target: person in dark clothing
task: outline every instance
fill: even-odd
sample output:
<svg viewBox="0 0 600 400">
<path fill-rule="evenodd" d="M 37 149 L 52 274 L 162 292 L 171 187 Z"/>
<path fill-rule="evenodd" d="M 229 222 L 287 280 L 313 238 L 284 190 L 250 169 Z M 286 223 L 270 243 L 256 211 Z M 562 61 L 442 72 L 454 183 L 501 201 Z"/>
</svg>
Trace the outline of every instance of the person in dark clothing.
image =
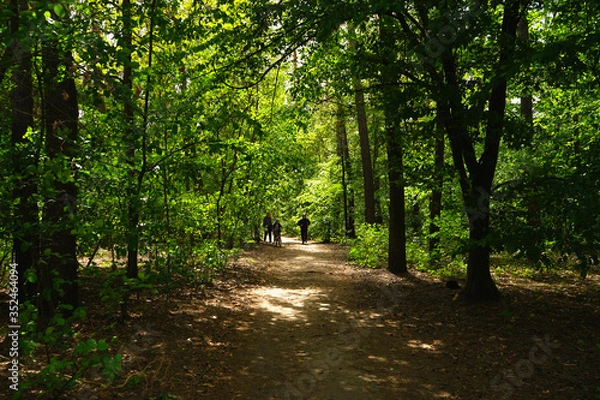
<svg viewBox="0 0 600 400">
<path fill-rule="evenodd" d="M 306 216 L 305 212 L 302 216 L 302 218 L 298 221 L 297 225 L 300 226 L 302 243 L 303 244 L 307 243 L 308 239 L 308 227 L 310 224 L 310 222 Z"/>
<path fill-rule="evenodd" d="M 281 238 L 282 226 L 278 218 L 276 218 L 273 227 L 274 241 L 276 246 L 281 246 L 282 244 Z"/>
<path fill-rule="evenodd" d="M 268 235 L 269 241 L 270 244 L 272 240 L 272 224 L 271 213 L 267 212 L 266 216 L 263 219 L 264 237 L 263 241 L 266 242 Z"/>
</svg>

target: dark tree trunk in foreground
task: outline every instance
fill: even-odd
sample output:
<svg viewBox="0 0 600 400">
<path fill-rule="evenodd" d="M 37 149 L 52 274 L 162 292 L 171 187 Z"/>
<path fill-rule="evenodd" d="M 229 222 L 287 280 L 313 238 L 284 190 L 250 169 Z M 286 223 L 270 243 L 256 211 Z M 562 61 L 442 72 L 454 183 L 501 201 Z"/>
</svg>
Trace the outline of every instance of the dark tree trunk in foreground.
<svg viewBox="0 0 600 400">
<path fill-rule="evenodd" d="M 56 307 L 61 304 L 77 307 L 79 302 L 77 277 L 78 263 L 76 256 L 76 238 L 74 233 L 76 221 L 77 188 L 74 179 L 74 159 L 76 155 L 76 139 L 78 135 L 78 104 L 75 82 L 71 75 L 74 69 L 71 54 L 60 47 L 58 39 L 52 38 L 43 44 L 44 92 L 44 119 L 46 135 L 46 152 L 48 159 L 47 165 L 53 172 L 50 187 L 44 209 L 45 225 L 45 241 L 43 245 L 43 260 L 39 266 L 40 298 L 40 317 L 51 317 L 56 311 Z M 56 278 L 63 280 L 59 290 L 53 285 Z M 51 296 L 46 296 L 44 292 L 49 292 Z"/>
<path fill-rule="evenodd" d="M 39 255 L 38 222 L 38 207 L 33 197 L 37 190 L 36 178 L 32 171 L 37 162 L 35 151 L 31 142 L 25 138 L 28 130 L 33 128 L 33 88 L 31 75 L 32 69 L 30 49 L 25 46 L 25 41 L 15 38 L 11 45 L 11 51 L 13 59 L 12 81 L 14 85 L 11 94 L 12 121 L 11 136 L 12 158 L 14 170 L 12 175 L 13 179 L 13 199 L 15 200 L 14 217 L 13 246 L 14 261 L 17 265 L 18 276 L 19 300 L 20 305 L 35 295 L 35 288 L 25 280 L 25 271 L 35 269 Z M 11 16 L 10 30 L 13 37 L 19 37 L 20 13 L 19 0 L 11 0 Z"/>
<path fill-rule="evenodd" d="M 403 169 L 403 153 L 401 137 L 398 124 L 393 117 L 389 119 L 386 117 L 387 146 L 388 160 L 389 194 L 390 203 L 389 206 L 389 226 L 388 267 L 389 271 L 395 274 L 407 273 L 406 246 L 405 195 Z"/>
<path fill-rule="evenodd" d="M 463 292 L 465 299 L 475 301 L 494 301 L 499 299 L 500 295 L 490 273 L 490 205 L 491 189 L 497 163 L 505 115 L 508 66 L 511 62 L 514 54 L 517 24 L 519 20 L 520 0 L 512 0 L 505 3 L 499 47 L 499 61 L 494 70 L 494 77 L 488 103 L 488 113 L 483 153 L 477 160 L 474 144 L 470 136 L 461 97 L 461 93 L 455 60 L 450 50 L 441 55 L 445 78 L 445 94 L 440 108 L 450 142 L 454 164 L 458 171 L 465 208 L 469 223 L 470 235 L 470 248 L 468 256 L 467 282 Z"/>
<path fill-rule="evenodd" d="M 379 20 L 379 39 L 381 47 L 382 61 L 380 79 L 383 110 L 384 114 L 386 147 L 388 159 L 389 201 L 388 270 L 395 274 L 402 274 L 408 272 L 406 254 L 406 227 L 403 152 L 403 140 L 400 130 L 400 121 L 401 93 L 399 88 L 393 85 L 399 81 L 399 74 L 394 68 L 394 60 L 389 58 L 394 52 L 390 50 L 396 45 L 389 40 L 391 36 L 387 34 L 387 20 L 385 16 Z"/>
</svg>

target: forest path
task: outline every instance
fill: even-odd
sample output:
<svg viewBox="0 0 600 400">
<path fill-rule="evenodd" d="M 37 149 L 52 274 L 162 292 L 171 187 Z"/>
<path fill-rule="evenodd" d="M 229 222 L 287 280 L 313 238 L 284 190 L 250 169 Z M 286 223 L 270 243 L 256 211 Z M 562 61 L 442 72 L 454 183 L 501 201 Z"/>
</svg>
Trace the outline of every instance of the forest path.
<svg viewBox="0 0 600 400">
<path fill-rule="evenodd" d="M 424 345 L 429 351 L 418 351 L 420 342 L 399 337 L 398 323 L 393 316 L 395 308 L 407 295 L 406 286 L 400 279 L 384 271 L 371 272 L 384 278 L 377 289 L 365 285 L 367 271 L 345 265 L 347 249 L 334 245 L 312 243 L 304 246 L 297 240 L 285 237 L 282 248 L 263 244 L 244 254 L 237 264 L 238 270 L 251 269 L 254 275 L 255 283 L 230 291 L 228 300 L 219 295 L 215 307 L 229 306 L 236 314 L 229 322 L 236 333 L 230 339 L 234 345 L 216 376 L 208 377 L 211 389 L 205 394 L 212 399 L 291 399 L 350 400 L 406 398 L 413 399 L 447 398 L 451 395 L 444 389 L 449 378 L 437 372 L 443 365 L 432 367 L 430 353 L 435 351 L 435 343 Z"/>
<path fill-rule="evenodd" d="M 346 264 L 347 248 L 338 245 L 313 243 L 304 246 L 296 239 L 284 238 L 283 248 L 261 243 L 246 251 L 219 274 L 214 284 L 207 287 L 184 288 L 167 302 L 151 297 L 140 297 L 132 306 L 133 318 L 126 324 L 118 326 L 122 337 L 123 371 L 118 380 L 104 390 L 89 388 L 100 397 L 81 396 L 77 399 L 122 399 L 299 400 L 420 400 L 443 399 L 466 400 L 593 399 L 600 385 L 597 374 L 600 319 L 600 278 L 596 276 L 585 281 L 565 276 L 540 280 L 522 279 L 508 275 L 496 277 L 507 304 L 466 304 L 456 300 L 456 293 L 433 276 L 414 270 L 407 276 L 397 277 L 382 269 L 376 270 L 357 268 Z"/>
</svg>

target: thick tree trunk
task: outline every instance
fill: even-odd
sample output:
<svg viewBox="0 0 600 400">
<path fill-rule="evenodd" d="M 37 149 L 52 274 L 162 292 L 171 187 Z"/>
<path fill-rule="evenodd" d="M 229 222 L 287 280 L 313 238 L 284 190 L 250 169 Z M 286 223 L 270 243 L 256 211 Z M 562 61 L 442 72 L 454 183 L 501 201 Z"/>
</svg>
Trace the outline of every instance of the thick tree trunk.
<svg viewBox="0 0 600 400">
<path fill-rule="evenodd" d="M 13 251 L 14 257 L 13 261 L 17 264 L 19 304 L 23 304 L 27 300 L 32 299 L 35 293 L 35 288 L 25 280 L 25 272 L 36 268 L 39 255 L 38 220 L 39 209 L 33 197 L 37 190 L 37 182 L 30 169 L 37 164 L 35 152 L 30 143 L 25 137 L 29 129 L 33 128 L 33 88 L 31 75 L 32 69 L 30 49 L 25 47 L 23 40 L 15 39 L 11 45 L 14 69 L 12 73 L 13 89 L 11 93 L 12 122 L 11 131 L 12 158 L 14 170 L 12 175 L 13 181 L 13 198 L 16 204 L 14 211 Z M 12 15 L 10 29 L 12 35 L 17 36 L 20 24 L 20 9 L 18 0 L 11 0 L 11 7 Z"/>
<path fill-rule="evenodd" d="M 384 49 L 393 49 L 395 44 L 390 41 L 391 36 L 387 34 L 387 19 L 381 17 L 379 28 L 380 28 L 379 37 L 381 44 L 384 60 L 381 71 L 382 105 L 384 114 L 386 147 L 388 160 L 389 202 L 388 270 L 395 274 L 403 274 L 408 272 L 406 254 L 406 227 L 405 204 L 403 153 L 403 140 L 400 130 L 400 112 L 399 88 L 392 85 L 398 82 L 398 73 L 393 66 L 393 60 L 388 58 L 393 52 Z"/>
<path fill-rule="evenodd" d="M 40 265 L 40 318 L 53 316 L 58 304 L 65 304 L 76 308 L 79 302 L 77 277 L 78 263 L 76 255 L 76 237 L 74 233 L 76 220 L 77 187 L 74 181 L 73 159 L 76 155 L 76 139 L 78 135 L 78 119 L 79 113 L 76 87 L 74 80 L 70 75 L 73 70 L 73 61 L 70 53 L 60 48 L 58 40 L 54 38 L 45 42 L 42 55 L 44 68 L 44 113 L 46 136 L 46 152 L 48 159 L 48 166 L 54 172 L 44 211 L 47 232 L 44 247 L 43 261 Z M 63 280 L 60 289 L 56 290 L 53 281 L 57 278 Z M 49 291 L 52 295 L 47 297 L 44 293 Z M 59 70 L 64 66 L 64 71 Z"/>
<path fill-rule="evenodd" d="M 390 202 L 389 207 L 389 235 L 388 258 L 388 270 L 395 274 L 407 273 L 406 246 L 406 235 L 405 198 L 403 164 L 403 152 L 401 136 L 396 116 L 391 114 L 395 113 L 388 108 L 386 118 L 387 147 L 388 159 L 389 195 Z"/>
<path fill-rule="evenodd" d="M 360 145 L 363 174 L 365 209 L 365 223 L 372 224 L 376 223 L 375 212 L 375 194 L 373 176 L 373 171 L 368 131 L 367 117 L 365 103 L 363 87 L 357 79 L 354 84 L 355 98 Z"/>
<path fill-rule="evenodd" d="M 494 282 L 490 272 L 490 247 L 488 243 L 490 231 L 490 194 L 489 190 L 480 185 L 478 186 L 474 185 L 474 189 L 465 199 L 466 211 L 470 228 L 470 247 L 468 255 L 467 270 L 467 282 L 463 292 L 465 299 L 475 301 L 495 301 L 500 298 L 500 294 Z"/>
<path fill-rule="evenodd" d="M 468 256 L 467 275 L 467 282 L 462 294 L 469 301 L 494 301 L 499 299 L 500 295 L 490 273 L 490 248 L 489 244 L 490 224 L 490 203 L 491 189 L 496 169 L 505 116 L 507 79 L 507 67 L 514 55 L 517 24 L 519 20 L 520 0 L 506 1 L 503 18 L 501 36 L 498 44 L 500 56 L 495 71 L 495 75 L 489 99 L 487 122 L 483 153 L 478 160 L 475 156 L 474 144 L 470 138 L 464 115 L 464 108 L 461 102 L 455 63 L 448 51 L 443 57 L 444 70 L 448 84 L 448 104 L 442 108 L 447 131 L 450 138 L 454 162 L 459 172 L 464 202 L 470 226 L 471 245 Z"/>
</svg>

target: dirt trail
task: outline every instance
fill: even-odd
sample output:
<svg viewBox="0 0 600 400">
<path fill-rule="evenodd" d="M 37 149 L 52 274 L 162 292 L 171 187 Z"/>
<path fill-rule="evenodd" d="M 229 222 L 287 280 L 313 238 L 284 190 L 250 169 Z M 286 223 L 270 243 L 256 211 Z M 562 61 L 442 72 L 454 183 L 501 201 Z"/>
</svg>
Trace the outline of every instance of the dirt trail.
<svg viewBox="0 0 600 400">
<path fill-rule="evenodd" d="M 123 354 L 123 371 L 116 381 L 102 389 L 97 385 L 84 386 L 78 399 L 282 400 L 384 400 L 457 399 L 466 400 L 593 399 L 600 384 L 597 369 L 600 358 L 595 346 L 600 340 L 600 295 L 597 277 L 584 282 L 560 278 L 561 282 L 517 280 L 513 277 L 496 277 L 507 304 L 469 305 L 456 300 L 456 292 L 446 288 L 443 282 L 414 270 L 406 277 L 397 277 L 384 270 L 368 270 L 346 265 L 347 249 L 340 246 L 313 243 L 303 245 L 296 239 L 284 238 L 283 248 L 260 243 L 223 271 L 212 287 L 183 290 L 167 302 L 154 297 L 140 298 L 131 305 L 133 317 L 115 333 L 122 340 L 118 351 Z M 99 318 L 91 316 L 90 332 L 100 332 Z"/>
<path fill-rule="evenodd" d="M 231 367 L 238 372 L 225 377 L 228 385 L 214 384 L 222 389 L 211 394 L 217 398 L 272 399 L 389 399 L 395 391 L 397 370 L 403 366 L 379 350 L 371 349 L 369 344 L 390 342 L 391 337 L 375 326 L 381 326 L 389 305 L 398 300 L 401 293 L 381 293 L 380 309 L 368 307 L 373 302 L 368 292 L 358 293 L 352 279 L 353 270 L 344 264 L 344 250 L 338 247 L 318 244 L 301 245 L 298 241 L 284 237 L 283 248 L 264 245 L 240 259 L 241 266 L 246 263 L 260 271 L 260 283 L 232 293 L 231 302 L 243 305 L 237 323 L 240 334 L 237 353 L 231 356 Z"/>
<path fill-rule="evenodd" d="M 163 294 L 141 293 L 130 300 L 131 318 L 122 323 L 101 302 L 98 289 L 104 284 L 101 277 L 86 280 L 83 285 L 89 318 L 78 328 L 83 336 L 116 338 L 113 349 L 123 355 L 122 370 L 114 381 L 107 383 L 96 369 L 91 369 L 85 381 L 63 398 L 73 400 L 125 399 L 164 400 L 168 399 L 251 400 L 419 400 L 442 399 L 467 400 L 596 399 L 600 391 L 600 347 L 600 278 L 595 274 L 583 282 L 572 275 L 543 275 L 531 280 L 504 273 L 495 277 L 506 301 L 502 304 L 464 304 L 456 299 L 456 292 L 445 287 L 444 283 L 427 274 L 412 270 L 406 277 L 397 277 L 384 270 L 355 269 L 345 263 L 347 249 L 337 245 L 316 244 L 302 245 L 298 240 L 284 238 L 283 247 L 261 244 L 243 253 L 242 257 L 227 267 L 210 287 L 182 287 L 167 299 Z M 6 384 L 0 398 L 9 390 Z"/>
<path fill-rule="evenodd" d="M 592 399 L 598 385 L 597 369 L 598 357 L 594 350 L 600 324 L 597 304 L 592 300 L 592 307 L 579 300 L 547 292 L 553 286 L 543 286 L 542 292 L 528 289 L 531 281 L 512 286 L 509 281 L 499 284 L 512 305 L 467 305 L 456 300 L 456 292 L 445 288 L 444 283 L 416 271 L 401 279 L 383 270 L 368 270 L 351 267 L 345 263 L 347 249 L 333 245 L 316 244 L 302 245 L 297 240 L 286 238 L 282 248 L 262 244 L 246 254 L 233 269 L 244 283 L 213 298 L 215 310 L 230 309 L 231 315 L 222 315 L 229 337 L 230 345 L 217 367 L 204 377 L 207 389 L 201 397 L 218 400 L 231 399 L 381 400 L 398 399 L 414 400 L 425 399 Z M 560 290 L 582 290 L 574 285 Z M 585 287 L 594 292 L 594 282 Z M 225 276 L 222 285 L 232 278 Z"/>
<path fill-rule="evenodd" d="M 449 397 L 442 376 L 425 376 L 419 357 L 397 338 L 397 323 L 393 321 L 396 306 L 407 296 L 406 286 L 399 279 L 383 271 L 372 274 L 386 277 L 378 289 L 369 288 L 363 275 L 369 273 L 345 265 L 345 249 L 336 246 L 317 244 L 302 245 L 296 240 L 286 238 L 281 248 L 265 245 L 245 255 L 238 265 L 252 268 L 259 273 L 258 282 L 243 289 L 239 288 L 231 293 L 228 301 L 242 309 L 236 316 L 235 329 L 238 333 L 235 350 L 225 364 L 227 371 L 210 384 L 214 388 L 206 393 L 213 399 L 289 399 L 350 400 L 406 398 L 413 399 L 428 399 Z M 428 345 L 434 350 L 435 344 Z"/>
</svg>

